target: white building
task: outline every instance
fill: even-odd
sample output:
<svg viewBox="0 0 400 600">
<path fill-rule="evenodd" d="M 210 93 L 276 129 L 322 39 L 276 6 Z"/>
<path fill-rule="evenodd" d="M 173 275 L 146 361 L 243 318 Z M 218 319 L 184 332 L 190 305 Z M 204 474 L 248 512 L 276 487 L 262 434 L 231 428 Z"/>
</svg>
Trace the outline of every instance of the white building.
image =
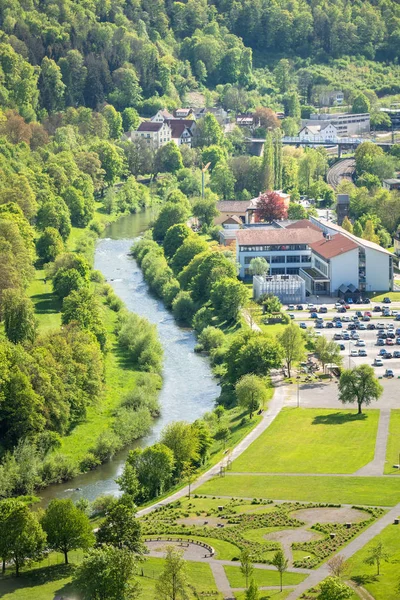
<svg viewBox="0 0 400 600">
<path fill-rule="evenodd" d="M 350 240 L 358 246 L 358 264 L 357 277 L 355 277 L 355 271 L 352 271 L 353 275 L 353 281 L 343 279 L 342 284 L 351 284 L 357 288 L 361 293 L 366 292 L 387 291 L 393 289 L 393 254 L 377 244 L 363 239 L 351 234 L 335 223 L 314 217 L 310 217 L 310 221 L 319 228 L 325 235 L 332 236 L 333 240 L 338 233 Z M 349 265 L 346 269 L 346 275 L 350 267 Z M 347 252 L 347 257 L 350 261 L 350 256 Z M 353 254 L 351 260 L 354 261 Z"/>
<path fill-rule="evenodd" d="M 297 275 L 301 267 L 311 263 L 311 253 L 310 244 L 323 238 L 322 233 L 310 223 L 310 227 L 295 227 L 296 224 L 283 228 L 266 227 L 260 228 L 256 227 L 238 230 L 236 234 L 237 246 L 236 244 L 237 261 L 240 266 L 239 277 L 244 278 L 251 276 L 250 263 L 253 258 L 260 256 L 266 259 L 270 266 L 269 275 Z"/>
<path fill-rule="evenodd" d="M 336 139 L 338 136 L 338 132 L 336 128 L 332 123 L 328 122 L 323 122 L 322 124 L 314 125 L 306 125 L 300 130 L 299 135 L 300 140 L 305 141 L 320 141 L 322 140 L 327 141 Z"/>
<path fill-rule="evenodd" d="M 172 131 L 170 126 L 165 121 L 158 121 L 154 122 L 150 121 L 144 121 L 139 125 L 138 129 L 125 134 L 127 138 L 132 140 L 139 138 L 144 140 L 151 146 L 153 150 L 157 150 L 162 146 L 171 141 L 171 137 Z"/>
<path fill-rule="evenodd" d="M 302 120 L 302 126 L 314 126 L 331 124 L 336 128 L 338 137 L 345 137 L 370 132 L 370 113 L 364 113 L 355 114 L 351 113 L 337 113 L 333 114 L 325 113 L 315 113 L 310 115 L 310 119 Z"/>
</svg>

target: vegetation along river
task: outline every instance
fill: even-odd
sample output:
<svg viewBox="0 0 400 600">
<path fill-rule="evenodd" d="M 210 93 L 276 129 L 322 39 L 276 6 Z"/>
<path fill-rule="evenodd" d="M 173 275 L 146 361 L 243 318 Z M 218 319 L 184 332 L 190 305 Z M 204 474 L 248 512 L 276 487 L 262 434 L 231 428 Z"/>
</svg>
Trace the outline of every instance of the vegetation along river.
<svg viewBox="0 0 400 600">
<path fill-rule="evenodd" d="M 161 301 L 151 295 L 136 262 L 129 255 L 130 248 L 135 238 L 147 228 L 152 218 L 151 210 L 131 215 L 122 218 L 108 227 L 97 245 L 95 257 L 95 268 L 101 271 L 106 279 L 113 287 L 116 293 L 124 302 L 128 309 L 146 318 L 157 326 L 160 339 L 164 349 L 163 387 L 160 394 L 161 416 L 155 421 L 150 435 L 137 442 L 142 447 L 156 442 L 163 427 L 171 421 L 180 420 L 194 421 L 212 408 L 219 391 L 217 383 L 213 376 L 207 359 L 193 352 L 196 341 L 194 333 L 190 330 L 178 327 L 171 314 L 166 309 Z M 117 493 L 118 489 L 114 479 L 121 473 L 129 448 L 119 453 L 110 461 L 95 470 L 79 476 L 64 484 L 50 486 L 41 492 L 45 504 L 53 497 L 78 499 L 82 495 L 92 501 L 99 495 Z"/>
</svg>

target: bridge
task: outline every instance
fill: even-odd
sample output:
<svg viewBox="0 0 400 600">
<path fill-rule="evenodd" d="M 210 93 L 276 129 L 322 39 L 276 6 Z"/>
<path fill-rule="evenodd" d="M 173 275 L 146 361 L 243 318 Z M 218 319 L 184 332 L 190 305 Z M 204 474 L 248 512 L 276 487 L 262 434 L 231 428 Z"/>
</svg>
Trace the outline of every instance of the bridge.
<svg viewBox="0 0 400 600">
<path fill-rule="evenodd" d="M 325 138 L 316 136 L 311 140 L 301 138 L 297 136 L 292 137 L 288 136 L 285 136 L 281 138 L 282 145 L 289 145 L 309 147 L 320 146 L 337 146 L 338 150 L 338 156 L 340 159 L 343 149 L 349 149 L 354 150 L 362 143 L 367 141 L 371 142 L 384 149 L 388 150 L 395 144 L 392 142 L 385 142 L 371 139 L 347 137 L 335 137 Z M 266 140 L 262 138 L 253 138 L 247 137 L 245 139 L 246 143 L 251 144 L 253 150 L 253 154 L 260 156 L 263 154 L 264 144 Z"/>
</svg>

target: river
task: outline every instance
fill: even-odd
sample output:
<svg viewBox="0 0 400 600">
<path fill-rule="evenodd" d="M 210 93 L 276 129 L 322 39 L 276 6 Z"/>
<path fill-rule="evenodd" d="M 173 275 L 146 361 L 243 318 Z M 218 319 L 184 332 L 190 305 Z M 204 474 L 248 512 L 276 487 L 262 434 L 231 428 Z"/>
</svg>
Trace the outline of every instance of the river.
<svg viewBox="0 0 400 600">
<path fill-rule="evenodd" d="M 124 302 L 128 309 L 147 318 L 151 322 L 157 325 L 159 337 L 164 349 L 163 387 L 160 393 L 161 415 L 155 420 L 151 433 L 135 444 L 141 446 L 150 445 L 157 440 L 163 427 L 172 421 L 179 420 L 194 421 L 213 408 L 215 399 L 219 394 L 219 387 L 212 375 L 208 360 L 193 352 L 196 341 L 193 331 L 177 326 L 171 314 L 167 311 L 162 302 L 150 293 L 137 264 L 128 254 L 134 239 L 147 229 L 152 218 L 151 210 L 124 217 L 109 226 L 97 244 L 95 255 L 95 268 L 101 271 L 106 279 L 113 287 L 116 293 Z M 91 501 L 101 494 L 118 494 L 118 488 L 114 480 L 122 471 L 129 449 L 125 449 L 117 454 L 113 459 L 95 470 L 79 476 L 63 484 L 52 485 L 41 492 L 44 505 L 52 498 L 71 498 L 75 500 L 83 496 Z"/>
</svg>

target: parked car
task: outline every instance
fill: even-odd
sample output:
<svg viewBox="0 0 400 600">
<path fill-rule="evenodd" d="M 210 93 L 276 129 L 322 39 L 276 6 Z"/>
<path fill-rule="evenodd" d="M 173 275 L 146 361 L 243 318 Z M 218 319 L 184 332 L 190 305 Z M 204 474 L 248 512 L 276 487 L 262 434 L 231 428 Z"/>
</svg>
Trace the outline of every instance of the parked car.
<svg viewBox="0 0 400 600">
<path fill-rule="evenodd" d="M 361 357 L 367 357 L 367 353 L 365 349 L 360 349 L 358 352 L 358 356 Z"/>
<path fill-rule="evenodd" d="M 299 325 L 300 328 L 303 329 L 307 329 L 307 326 L 305 322 L 300 322 Z"/>
<path fill-rule="evenodd" d="M 383 366 L 383 362 L 381 358 L 375 358 L 374 362 L 374 366 L 378 367 L 382 367 Z"/>
<path fill-rule="evenodd" d="M 383 302 L 386 304 L 390 304 L 391 302 L 391 301 L 390 297 L 384 297 Z"/>
<path fill-rule="evenodd" d="M 394 373 L 392 369 L 386 369 L 385 372 L 384 376 L 388 378 L 392 378 L 394 377 Z"/>
</svg>

